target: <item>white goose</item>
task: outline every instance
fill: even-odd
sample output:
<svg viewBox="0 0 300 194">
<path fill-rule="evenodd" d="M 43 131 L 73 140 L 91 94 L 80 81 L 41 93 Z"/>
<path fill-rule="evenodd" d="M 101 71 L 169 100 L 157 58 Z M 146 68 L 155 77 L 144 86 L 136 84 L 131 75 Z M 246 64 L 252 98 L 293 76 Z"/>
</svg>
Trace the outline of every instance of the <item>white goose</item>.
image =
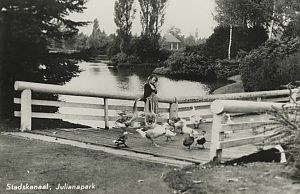
<svg viewBox="0 0 300 194">
<path fill-rule="evenodd" d="M 190 117 L 190 121 L 194 124 L 194 128 L 198 129 L 200 124 L 205 122 L 205 119 L 201 117 L 201 116 L 197 114 L 195 107 L 194 105 L 192 108 L 192 115 Z"/>
<path fill-rule="evenodd" d="M 228 125 L 233 124 L 235 123 L 231 120 L 231 118 L 230 114 L 225 114 L 226 122 L 226 124 L 230 124 Z M 234 132 L 232 131 L 225 131 L 224 133 L 224 137 L 226 138 L 230 137 L 228 136 Z"/>
</svg>

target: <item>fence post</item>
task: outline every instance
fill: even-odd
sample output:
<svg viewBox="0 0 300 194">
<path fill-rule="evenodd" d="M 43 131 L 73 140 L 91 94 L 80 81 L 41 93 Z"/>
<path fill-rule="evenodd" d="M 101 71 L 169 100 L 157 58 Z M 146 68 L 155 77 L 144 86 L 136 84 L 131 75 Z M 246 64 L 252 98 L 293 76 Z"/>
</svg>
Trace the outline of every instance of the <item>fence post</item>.
<svg viewBox="0 0 300 194">
<path fill-rule="evenodd" d="M 105 125 L 105 129 L 109 129 L 109 121 L 108 106 L 108 99 L 106 98 L 104 98 L 104 117 Z"/>
<path fill-rule="evenodd" d="M 32 121 L 31 120 L 32 113 L 31 100 L 31 90 L 27 89 L 25 90 L 23 90 L 21 94 L 21 123 L 20 130 L 23 132 L 27 130 L 31 130 Z"/>
<path fill-rule="evenodd" d="M 221 126 L 223 119 L 223 114 L 219 114 L 219 115 L 214 113 L 213 115 L 212 132 L 211 142 L 210 151 L 210 160 L 220 162 L 222 158 L 222 150 L 220 147 L 220 140 L 222 140 L 224 133 L 223 136 L 220 132 L 221 130 Z"/>
<path fill-rule="evenodd" d="M 290 96 L 290 103 L 296 103 L 297 101 L 297 92 L 292 92 L 292 94 Z"/>
<path fill-rule="evenodd" d="M 175 101 L 171 103 L 170 102 L 170 106 L 169 119 L 173 118 L 177 118 L 178 116 L 178 102 L 176 97 L 175 100 Z"/>
</svg>

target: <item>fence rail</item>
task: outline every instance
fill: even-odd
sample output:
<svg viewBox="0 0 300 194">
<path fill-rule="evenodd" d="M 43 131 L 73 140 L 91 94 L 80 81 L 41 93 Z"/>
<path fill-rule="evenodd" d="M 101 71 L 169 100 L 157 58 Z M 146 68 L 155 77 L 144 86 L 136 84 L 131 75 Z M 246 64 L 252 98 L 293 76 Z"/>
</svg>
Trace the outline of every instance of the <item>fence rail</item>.
<svg viewBox="0 0 300 194">
<path fill-rule="evenodd" d="M 211 108 L 213 113 L 212 136 L 210 152 L 210 159 L 220 161 L 222 160 L 222 153 L 223 149 L 262 142 L 266 138 L 272 135 L 272 131 L 268 131 L 267 129 L 273 126 L 278 125 L 278 122 L 274 121 L 270 115 L 265 114 L 266 111 L 274 110 L 274 107 L 280 109 L 283 105 L 288 106 L 295 106 L 291 103 L 283 103 L 261 102 L 246 101 L 232 100 L 217 100 L 212 103 Z M 225 116 L 230 113 L 241 113 L 245 114 L 252 113 L 257 113 L 259 120 L 254 121 L 253 117 L 248 121 L 244 121 L 235 123 L 226 123 Z M 225 133 L 229 131 L 232 133 L 239 131 L 247 130 L 251 131 L 260 127 L 267 132 L 259 135 L 257 134 L 246 134 L 246 137 L 240 137 L 233 139 L 225 140 Z M 263 113 L 260 116 L 259 113 Z"/>
<path fill-rule="evenodd" d="M 141 96 L 130 94 L 92 91 L 88 90 L 79 90 L 67 88 L 59 85 L 35 83 L 20 81 L 16 81 L 14 86 L 16 91 L 21 91 L 21 98 L 15 98 L 14 100 L 15 104 L 21 104 L 21 110 L 15 112 L 15 117 L 21 117 L 21 130 L 31 130 L 31 122 L 32 118 L 70 119 L 77 119 L 103 121 L 105 122 L 105 128 L 109 128 L 109 122 L 117 120 L 117 115 L 111 115 L 111 111 L 131 111 L 133 106 L 127 105 L 120 105 L 114 104 L 109 100 L 124 100 L 132 102 Z M 168 114 L 168 116 L 162 117 L 160 121 L 166 121 L 166 119 L 178 116 L 187 120 L 190 119 L 189 114 L 196 114 L 210 121 L 212 120 L 213 116 L 210 106 L 214 100 L 223 99 L 235 99 L 242 100 L 240 99 L 255 101 L 267 101 L 271 100 L 273 101 L 286 102 L 290 100 L 289 98 L 290 90 L 277 90 L 275 91 L 252 92 L 246 93 L 241 93 L 217 95 L 213 95 L 190 97 L 180 97 L 158 98 L 160 104 L 167 104 L 167 106 L 160 106 L 159 109 L 160 113 Z M 60 114 L 56 113 L 48 113 L 32 112 L 32 106 L 70 107 L 73 108 L 85 108 L 97 110 L 103 110 L 103 116 L 97 115 Z M 49 100 L 32 99 L 32 93 L 42 93 L 88 97 L 95 97 L 103 100 L 103 103 L 86 103 L 68 102 Z M 143 111 L 143 107 L 138 105 L 138 111 Z"/>
</svg>

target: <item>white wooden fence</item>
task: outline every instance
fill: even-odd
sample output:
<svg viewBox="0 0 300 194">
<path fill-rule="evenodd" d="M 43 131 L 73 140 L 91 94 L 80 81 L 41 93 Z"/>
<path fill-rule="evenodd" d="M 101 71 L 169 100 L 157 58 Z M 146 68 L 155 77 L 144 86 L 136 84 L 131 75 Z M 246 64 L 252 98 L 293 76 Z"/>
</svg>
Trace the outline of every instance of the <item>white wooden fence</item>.
<svg viewBox="0 0 300 194">
<path fill-rule="evenodd" d="M 132 109 L 133 101 L 142 96 L 135 96 L 137 95 L 107 92 L 107 93 L 85 90 L 79 90 L 67 88 L 57 85 L 36 83 L 20 81 L 15 81 L 15 91 L 21 91 L 21 98 L 15 98 L 14 101 L 17 104 L 21 104 L 21 111 L 15 111 L 15 117 L 21 117 L 21 130 L 31 130 L 31 122 L 32 118 L 66 119 L 74 119 L 104 121 L 105 123 L 105 128 L 109 128 L 109 121 L 114 121 L 118 118 L 116 114 L 110 115 L 109 110 L 124 111 L 131 111 Z M 159 113 L 168 113 L 169 117 L 174 117 L 178 116 L 189 120 L 189 116 L 194 108 L 198 115 L 211 121 L 213 116 L 210 107 L 212 101 L 219 99 L 235 99 L 244 100 L 261 101 L 284 102 L 288 102 L 290 99 L 289 94 L 289 90 L 277 90 L 275 91 L 252 92 L 246 93 L 239 93 L 214 95 L 187 97 L 181 97 L 159 98 L 160 106 Z M 104 116 L 94 115 L 66 114 L 52 113 L 32 112 L 32 105 L 39 106 L 70 107 L 96 109 L 104 110 Z M 32 99 L 32 93 L 42 93 L 77 96 L 103 98 L 103 104 L 97 103 L 92 104 L 88 103 L 69 102 Z M 122 105 L 114 104 L 110 101 L 111 99 L 131 101 L 131 105 Z M 163 117 L 160 121 L 165 121 L 168 117 Z M 144 110 L 142 106 L 138 107 L 139 111 Z M 295 92 L 298 90 L 292 90 Z"/>
<path fill-rule="evenodd" d="M 293 105 L 292 103 L 282 103 L 264 102 L 260 102 L 233 100 L 217 100 L 212 103 L 211 108 L 213 115 L 212 134 L 210 150 L 210 160 L 221 161 L 222 159 L 222 153 L 223 149 L 246 145 L 260 143 L 272 134 L 272 131 L 268 131 L 267 133 L 255 134 L 250 133 L 243 137 L 239 137 L 232 139 L 226 141 L 225 134 L 228 132 L 234 133 L 238 131 L 243 131 L 247 130 L 250 131 L 257 127 L 264 127 L 264 129 L 271 127 L 279 123 L 273 120 L 272 120 L 270 115 L 264 113 L 268 112 L 266 111 L 274 110 L 274 107 L 280 110 L 284 104 L 286 106 L 290 104 Z M 224 119 L 224 114 L 248 114 L 250 113 L 255 113 L 255 115 L 259 115 L 258 118 L 254 119 L 253 120 L 254 116 L 249 116 L 247 120 L 240 121 L 228 123 Z"/>
</svg>

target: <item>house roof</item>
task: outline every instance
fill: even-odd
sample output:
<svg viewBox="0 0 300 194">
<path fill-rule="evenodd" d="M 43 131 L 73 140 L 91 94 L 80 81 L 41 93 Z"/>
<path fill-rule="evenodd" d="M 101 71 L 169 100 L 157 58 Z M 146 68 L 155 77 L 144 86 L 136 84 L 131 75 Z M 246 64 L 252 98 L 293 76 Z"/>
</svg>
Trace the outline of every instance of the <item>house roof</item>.
<svg viewBox="0 0 300 194">
<path fill-rule="evenodd" d="M 164 41 L 167 42 L 174 42 L 172 43 L 182 42 L 179 40 L 173 35 L 169 33 L 169 34 L 164 35 Z"/>
</svg>

